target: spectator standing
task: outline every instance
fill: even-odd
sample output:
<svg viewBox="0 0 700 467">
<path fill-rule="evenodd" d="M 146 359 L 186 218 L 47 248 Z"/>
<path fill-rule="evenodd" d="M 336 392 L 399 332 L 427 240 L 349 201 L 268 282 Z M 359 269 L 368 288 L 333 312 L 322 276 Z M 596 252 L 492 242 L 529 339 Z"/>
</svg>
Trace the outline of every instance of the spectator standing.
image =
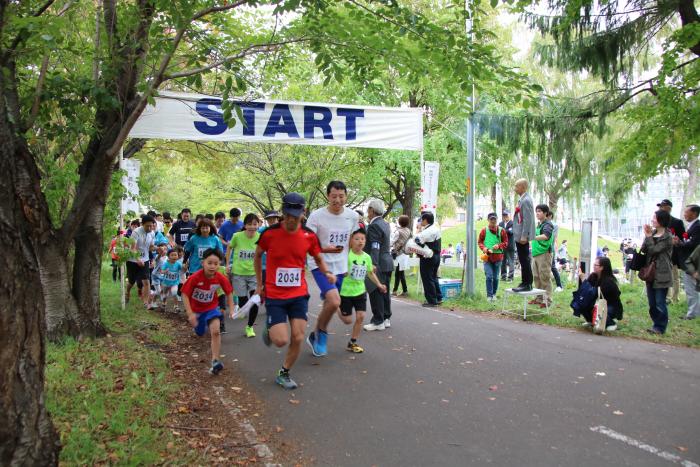
<svg viewBox="0 0 700 467">
<path fill-rule="evenodd" d="M 460 242 L 455 246 L 456 259 L 461 262 L 462 260 L 463 249 L 463 245 L 462 242 Z"/>
<path fill-rule="evenodd" d="M 418 234 L 415 240 L 417 245 L 422 247 L 426 246 L 433 251 L 433 256 L 429 258 L 423 257 L 420 258 L 420 272 L 423 285 L 426 302 L 422 304 L 425 307 L 435 307 L 441 303 L 443 298 L 440 290 L 438 278 L 438 271 L 440 264 L 441 236 L 441 232 L 439 228 L 435 223 L 434 215 L 430 212 L 424 212 L 421 216 L 421 230 Z"/>
<path fill-rule="evenodd" d="M 513 240 L 513 222 L 510 218 L 510 214 L 506 209 L 502 213 L 502 220 L 498 225 L 507 233 L 508 239 L 508 244 L 504 252 L 504 258 L 501 269 L 501 281 L 513 281 L 515 264 L 514 260 L 516 252 L 515 242 Z"/>
<path fill-rule="evenodd" d="M 554 221 L 554 213 L 550 210 L 547 214 L 547 219 L 552 223 L 553 227 L 553 232 L 552 236 L 553 240 L 551 248 L 552 253 L 552 257 L 551 272 L 557 286 L 555 290 L 557 292 L 563 291 L 563 288 L 560 276 L 556 265 L 558 238 L 559 227 Z"/>
<path fill-rule="evenodd" d="M 389 293 L 390 284 L 393 267 L 393 260 L 391 256 L 391 227 L 383 218 L 385 207 L 382 201 L 375 199 L 371 199 L 368 204 L 367 211 L 367 238 L 364 252 L 369 254 L 376 269 L 376 275 L 386 288 L 385 292 L 381 291 L 374 282 L 368 279 L 365 281 L 369 294 L 372 316 L 371 322 L 363 327 L 367 331 L 383 330 L 391 326 L 391 297 Z"/>
<path fill-rule="evenodd" d="M 487 257 L 484 262 L 484 266 L 486 281 L 487 301 L 495 301 L 499 282 L 500 268 L 504 257 L 504 253 L 507 249 L 508 245 L 508 235 L 505 229 L 501 227 L 497 224 L 497 217 L 496 213 L 489 213 L 487 217 L 488 221 L 488 225 L 480 233 L 478 237 L 478 247 Z"/>
<path fill-rule="evenodd" d="M 672 283 L 672 236 L 668 230 L 671 215 L 667 210 L 657 210 L 652 219 L 652 225 L 645 224 L 643 228 L 645 237 L 641 250 L 647 255 L 646 266 L 655 261 L 656 270 L 654 279 L 646 283 L 646 289 L 649 307 L 649 313 L 654 325 L 646 331 L 653 334 L 665 334 L 668 322 L 668 313 L 666 299 L 668 290 Z"/>
<path fill-rule="evenodd" d="M 667 229 L 676 240 L 673 244 L 674 246 L 672 254 L 672 287 L 671 302 L 676 303 L 679 301 L 680 280 L 680 275 L 678 270 L 681 263 L 678 257 L 678 252 L 675 247 L 682 238 L 685 232 L 685 228 L 683 221 L 671 215 L 673 205 L 671 201 L 666 198 L 656 205 L 661 210 L 668 212 L 670 216 L 670 221 Z"/>
<path fill-rule="evenodd" d="M 538 297 L 529 303 L 536 304 L 540 304 L 541 308 L 551 305 L 552 287 L 552 273 L 551 269 L 552 261 L 552 253 L 554 226 L 547 218 L 549 211 L 548 205 L 543 204 L 537 205 L 535 212 L 538 222 L 532 247 L 534 281 L 537 288 L 545 290 L 545 301 Z"/>
<path fill-rule="evenodd" d="M 402 296 L 407 295 L 407 285 L 405 276 L 405 272 L 408 267 L 408 262 L 409 258 L 405 251 L 405 246 L 407 242 L 411 237 L 410 222 L 410 217 L 403 215 L 398 218 L 399 227 L 395 233 L 395 237 L 391 249 L 392 255 L 395 259 L 396 270 L 395 271 L 395 278 L 393 290 L 393 295 L 398 296 Z M 402 288 L 402 294 L 397 293 L 400 284 Z"/>
<path fill-rule="evenodd" d="M 515 184 L 515 193 L 520 196 L 514 215 L 513 224 L 513 234 L 516 245 L 517 254 L 521 267 L 521 284 L 513 289 L 515 292 L 519 292 L 532 290 L 533 276 L 530 254 L 529 242 L 535 239 L 535 224 L 533 203 L 528 191 L 528 181 L 524 179 L 519 179 Z"/>
<path fill-rule="evenodd" d="M 687 276 L 688 275 L 693 279 L 695 283 L 695 287 L 696 299 L 700 300 L 700 246 L 698 246 L 685 261 L 684 265 Z M 692 318 L 686 318 L 687 319 L 694 319 Z"/>
<path fill-rule="evenodd" d="M 700 221 L 698 218 L 700 214 L 700 206 L 693 204 L 687 206 L 684 211 L 684 218 L 688 223 L 686 231 L 680 241 L 675 237 L 672 239 L 678 262 L 678 267 L 684 270 L 683 279 L 683 285 L 687 300 L 687 314 L 680 319 L 694 319 L 700 315 L 700 299 L 697 292 L 697 281 L 693 274 L 698 268 L 688 269 L 687 264 L 687 260 L 700 244 Z"/>
</svg>

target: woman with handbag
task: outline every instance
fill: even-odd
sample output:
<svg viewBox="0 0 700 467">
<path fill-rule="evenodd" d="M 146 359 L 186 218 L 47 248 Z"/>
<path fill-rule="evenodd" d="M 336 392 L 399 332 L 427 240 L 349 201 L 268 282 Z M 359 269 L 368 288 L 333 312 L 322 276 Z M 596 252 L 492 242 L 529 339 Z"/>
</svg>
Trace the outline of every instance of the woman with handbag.
<svg viewBox="0 0 700 467">
<path fill-rule="evenodd" d="M 605 326 L 605 331 L 613 331 L 617 330 L 617 323 L 614 321 L 623 319 L 623 305 L 620 299 L 621 293 L 613 273 L 610 259 L 606 257 L 599 257 L 594 260 L 591 274 L 585 279 L 592 287 L 599 288 L 599 294 L 607 303 L 607 314 Z M 583 324 L 587 327 L 593 327 L 593 308 L 581 311 L 581 315 L 587 321 Z M 582 281 L 585 275 L 582 271 L 579 277 Z"/>
<path fill-rule="evenodd" d="M 409 227 L 410 223 L 410 218 L 405 215 L 401 215 L 398 219 L 398 223 L 399 227 L 395 233 L 395 237 L 391 247 L 391 252 L 394 259 L 394 263 L 396 267 L 395 279 L 393 291 L 393 296 L 404 296 L 408 294 L 405 275 L 405 271 L 409 266 L 409 258 L 405 251 L 405 246 L 407 242 L 411 237 L 412 233 Z M 400 283 L 403 290 L 401 294 L 397 294 Z"/>
<path fill-rule="evenodd" d="M 665 333 L 668 322 L 668 311 L 666 301 L 668 290 L 672 285 L 672 267 L 671 256 L 673 247 L 671 234 L 667 229 L 670 222 L 670 214 L 663 210 L 657 210 L 653 217 L 651 226 L 647 224 L 643 226 L 645 238 L 640 251 L 646 254 L 646 264 L 639 272 L 639 278 L 646 282 L 646 289 L 649 306 L 649 313 L 654 325 L 647 332 L 660 335 Z"/>
</svg>

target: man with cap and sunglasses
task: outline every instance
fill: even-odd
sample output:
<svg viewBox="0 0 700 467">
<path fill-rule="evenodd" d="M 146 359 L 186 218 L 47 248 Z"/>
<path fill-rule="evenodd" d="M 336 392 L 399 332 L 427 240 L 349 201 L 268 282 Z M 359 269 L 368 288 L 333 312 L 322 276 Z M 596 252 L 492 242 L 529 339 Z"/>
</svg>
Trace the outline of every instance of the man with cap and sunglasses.
<svg viewBox="0 0 700 467">
<path fill-rule="evenodd" d="M 278 347 L 289 345 L 283 364 L 276 377 L 276 383 L 286 389 L 295 389 L 298 385 L 290 378 L 290 369 L 298 358 L 306 329 L 309 294 L 305 276 L 305 267 L 307 254 L 313 257 L 321 273 L 325 275 L 331 284 L 335 284 L 336 276 L 329 271 L 322 257 L 320 243 L 315 233 L 302 225 L 301 221 L 305 206 L 305 199 L 299 193 L 288 193 L 283 198 L 281 222 L 266 229 L 260 236 L 257 245 L 254 261 L 257 283 L 256 294 L 264 298 L 267 312 L 267 323 L 263 335 L 263 342 L 269 346 L 272 342 Z M 262 276 L 262 254 L 267 252 L 267 272 L 264 283 Z M 288 319 L 291 330 L 291 341 L 289 336 Z"/>
<path fill-rule="evenodd" d="M 671 302 L 677 303 L 679 299 L 680 281 L 679 266 L 678 249 L 674 246 L 671 259 L 672 261 L 672 285 Z M 674 245 L 683 240 L 683 235 L 685 232 L 685 227 L 683 221 L 671 215 L 668 229 L 672 236 L 673 239 L 675 236 Z M 657 205 L 660 209 L 671 213 L 673 206 L 672 202 L 668 199 L 664 199 L 659 203 Z"/>
</svg>

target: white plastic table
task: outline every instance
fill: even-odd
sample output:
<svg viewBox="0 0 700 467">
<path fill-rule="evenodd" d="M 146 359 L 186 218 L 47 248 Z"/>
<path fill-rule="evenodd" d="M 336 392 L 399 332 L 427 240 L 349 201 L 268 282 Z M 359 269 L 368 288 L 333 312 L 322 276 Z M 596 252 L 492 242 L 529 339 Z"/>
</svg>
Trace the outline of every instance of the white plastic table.
<svg viewBox="0 0 700 467">
<path fill-rule="evenodd" d="M 523 320 L 527 319 L 528 314 L 527 310 L 528 300 L 534 297 L 541 297 L 546 306 L 543 311 L 531 312 L 530 315 L 532 316 L 536 315 L 549 314 L 548 302 L 546 296 L 546 290 L 534 288 L 532 290 L 521 292 L 514 292 L 513 289 L 505 289 L 502 300 L 502 307 L 501 314 L 511 314 L 519 316 L 522 316 Z M 522 312 L 519 310 L 506 309 L 507 297 L 509 294 L 519 296 L 523 298 L 523 305 Z"/>
</svg>

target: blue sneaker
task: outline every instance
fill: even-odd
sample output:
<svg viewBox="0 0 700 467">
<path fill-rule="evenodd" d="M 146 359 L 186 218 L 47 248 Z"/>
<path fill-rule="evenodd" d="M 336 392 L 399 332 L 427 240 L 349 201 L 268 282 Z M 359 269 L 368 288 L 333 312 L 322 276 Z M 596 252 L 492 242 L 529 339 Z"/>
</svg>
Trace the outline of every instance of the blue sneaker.
<svg viewBox="0 0 700 467">
<path fill-rule="evenodd" d="M 321 357 L 327 355 L 327 333 L 323 331 L 319 330 L 318 337 L 314 347 L 314 355 Z"/>
<path fill-rule="evenodd" d="M 317 357 L 318 357 L 322 356 L 318 354 L 316 350 L 316 337 L 314 332 L 312 330 L 307 337 L 306 342 L 309 346 L 311 349 L 313 355 Z"/>
<path fill-rule="evenodd" d="M 223 370 L 224 366 L 223 363 L 218 360 L 214 360 L 213 362 L 212 360 L 212 366 L 209 371 L 210 374 L 215 375 L 219 374 L 221 370 Z"/>
<path fill-rule="evenodd" d="M 284 389 L 291 390 L 295 389 L 299 386 L 291 378 L 288 372 L 283 372 L 281 369 L 275 379 L 276 384 L 281 385 Z"/>
</svg>

